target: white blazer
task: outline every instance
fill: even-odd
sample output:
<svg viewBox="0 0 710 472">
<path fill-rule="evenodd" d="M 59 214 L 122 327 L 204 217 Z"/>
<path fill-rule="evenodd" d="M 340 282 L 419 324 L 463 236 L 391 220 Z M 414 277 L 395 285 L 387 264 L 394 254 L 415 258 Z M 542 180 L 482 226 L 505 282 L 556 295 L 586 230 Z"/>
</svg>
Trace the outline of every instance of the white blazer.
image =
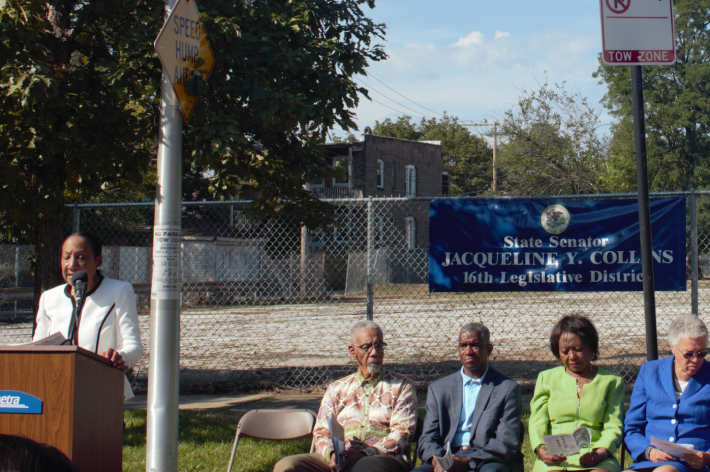
<svg viewBox="0 0 710 472">
<path fill-rule="evenodd" d="M 100 355 L 111 347 L 119 352 L 128 368 L 133 367 L 142 356 L 143 350 L 136 307 L 136 300 L 132 285 L 126 282 L 107 278 L 103 278 L 95 289 L 86 296 L 80 320 L 77 339 L 79 346 Z M 65 284 L 43 292 L 40 299 L 36 322 L 36 328 L 33 340 L 39 340 L 58 332 L 68 337 L 74 302 L 69 293 L 69 285 Z M 124 384 L 124 398 L 128 399 L 134 396 L 127 378 Z"/>
</svg>

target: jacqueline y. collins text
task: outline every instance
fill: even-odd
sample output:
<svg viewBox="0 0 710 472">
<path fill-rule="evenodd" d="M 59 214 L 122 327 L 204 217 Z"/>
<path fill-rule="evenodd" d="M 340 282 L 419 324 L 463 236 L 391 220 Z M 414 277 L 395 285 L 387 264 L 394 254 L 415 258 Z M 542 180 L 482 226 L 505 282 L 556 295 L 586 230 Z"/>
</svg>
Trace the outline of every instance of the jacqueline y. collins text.
<svg viewBox="0 0 710 472">
<path fill-rule="evenodd" d="M 430 292 L 525 291 L 641 291 L 643 281 L 641 261 L 637 202 L 633 200 L 505 200 L 491 199 L 469 200 L 442 199 L 433 201 L 430 208 Z M 660 198 L 650 200 L 653 235 L 653 261 L 656 268 L 656 290 L 685 291 L 685 198 Z"/>
</svg>

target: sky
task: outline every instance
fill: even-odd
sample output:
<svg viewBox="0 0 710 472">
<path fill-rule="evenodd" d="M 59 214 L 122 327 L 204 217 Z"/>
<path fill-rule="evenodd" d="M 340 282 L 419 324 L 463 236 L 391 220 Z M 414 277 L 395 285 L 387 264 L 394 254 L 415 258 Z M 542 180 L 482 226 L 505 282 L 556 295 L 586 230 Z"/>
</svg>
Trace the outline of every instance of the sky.
<svg viewBox="0 0 710 472">
<path fill-rule="evenodd" d="M 417 122 L 422 116 L 437 117 L 444 111 L 464 121 L 493 120 L 515 104 L 523 89 L 535 90 L 547 80 L 550 84 L 565 82 L 568 92 L 579 92 L 599 108 L 606 88 L 591 76 L 598 68 L 597 54 L 601 51 L 601 33 L 599 0 L 376 0 L 376 7 L 371 10 L 365 6 L 365 13 L 376 22 L 387 24 L 384 46 L 389 58 L 381 62 L 371 62 L 367 76 L 358 76 L 357 81 L 370 91 L 371 101 L 363 97 L 356 110 L 359 136 L 366 126 L 374 126 L 375 122 L 409 113 Z M 343 137 L 342 129 L 335 132 Z"/>
</svg>

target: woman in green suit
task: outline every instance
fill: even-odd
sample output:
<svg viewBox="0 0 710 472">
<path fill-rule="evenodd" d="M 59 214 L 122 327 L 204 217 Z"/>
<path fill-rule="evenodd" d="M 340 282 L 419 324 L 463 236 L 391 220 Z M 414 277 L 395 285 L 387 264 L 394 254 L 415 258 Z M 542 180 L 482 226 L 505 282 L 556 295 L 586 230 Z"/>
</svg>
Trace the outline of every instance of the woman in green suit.
<svg viewBox="0 0 710 472">
<path fill-rule="evenodd" d="M 591 363 L 598 358 L 598 334 L 593 324 L 586 317 L 574 314 L 563 317 L 554 327 L 550 337 L 550 347 L 554 356 L 561 362 L 562 366 L 544 371 L 539 374 L 531 407 L 529 426 L 531 445 L 537 456 L 532 472 L 545 472 L 555 470 L 592 470 L 596 472 L 620 472 L 620 465 L 613 455 L 621 443 L 623 427 L 622 409 L 624 398 L 624 382 L 620 377 Z M 554 434 L 568 434 L 580 426 L 588 428 L 592 436 L 591 451 L 565 457 L 552 455 L 544 445 L 543 436 Z"/>
</svg>

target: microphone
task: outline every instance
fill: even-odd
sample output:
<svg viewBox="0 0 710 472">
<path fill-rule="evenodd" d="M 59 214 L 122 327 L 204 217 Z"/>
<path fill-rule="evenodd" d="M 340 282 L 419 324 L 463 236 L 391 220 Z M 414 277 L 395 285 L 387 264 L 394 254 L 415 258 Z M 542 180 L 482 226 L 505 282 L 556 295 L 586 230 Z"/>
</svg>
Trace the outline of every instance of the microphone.
<svg viewBox="0 0 710 472">
<path fill-rule="evenodd" d="M 74 294 L 76 302 L 74 308 L 70 324 L 70 330 L 68 338 L 67 338 L 72 345 L 77 345 L 78 328 L 85 299 L 86 290 L 88 283 L 88 275 L 84 270 L 80 270 L 72 274 L 71 283 L 74 290 Z"/>
</svg>

